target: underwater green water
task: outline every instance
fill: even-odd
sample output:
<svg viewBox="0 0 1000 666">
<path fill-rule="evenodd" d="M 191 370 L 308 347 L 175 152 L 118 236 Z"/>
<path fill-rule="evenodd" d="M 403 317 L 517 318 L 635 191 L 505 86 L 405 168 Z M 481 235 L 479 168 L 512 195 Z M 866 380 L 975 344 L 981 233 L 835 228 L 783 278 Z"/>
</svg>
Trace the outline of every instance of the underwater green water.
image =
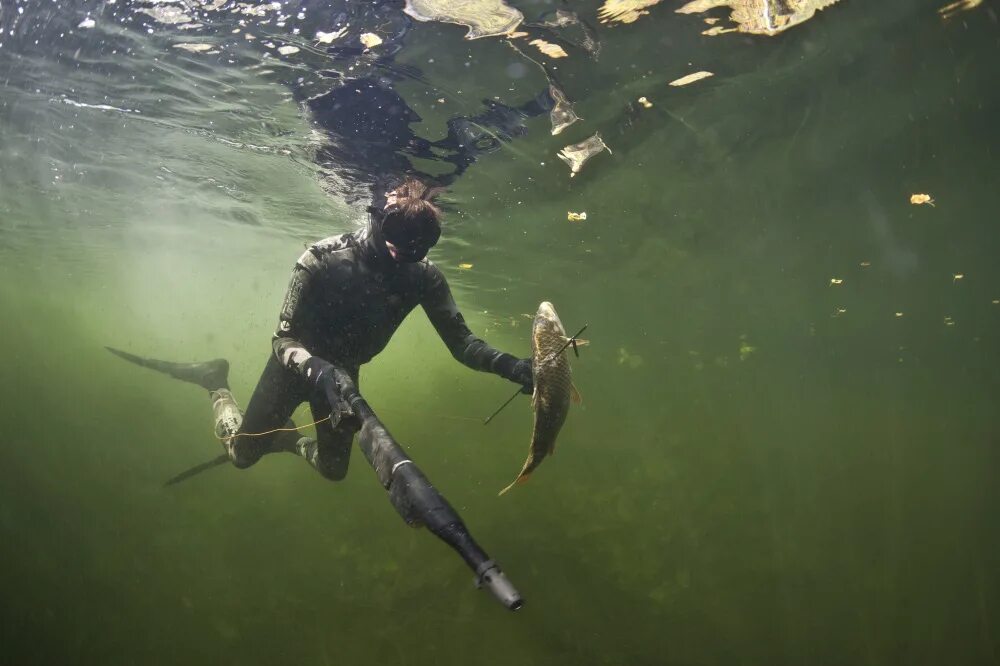
<svg viewBox="0 0 1000 666">
<path fill-rule="evenodd" d="M 220 453 L 204 392 L 119 361 L 103 345 L 176 361 L 229 358 L 233 392 L 244 405 L 266 360 L 288 274 L 304 243 L 355 227 L 364 211 L 324 192 L 308 116 L 259 70 L 211 65 L 136 36 L 134 55 L 93 73 L 2 43 L 0 62 L 0 350 L 0 639 L 4 662 L 15 664 L 848 664 L 1000 664 L 1000 418 L 1000 244 L 996 208 L 1000 184 L 1000 22 L 991 3 L 943 22 L 933 1 L 843 2 L 778 37 L 699 35 L 700 18 L 678 17 L 666 3 L 633 25 L 598 28 L 603 50 L 596 63 L 574 53 L 558 67 L 583 121 L 552 138 L 545 116 L 528 120 L 529 133 L 479 161 L 451 188 L 444 238 L 433 252 L 473 329 L 498 348 L 527 356 L 530 312 L 549 299 L 572 332 L 587 323 L 590 343 L 572 367 L 585 403 L 571 412 L 555 454 L 525 485 L 498 499 L 525 459 L 531 427 L 529 400 L 521 398 L 486 428 L 480 422 L 510 394 L 510 384 L 455 364 L 419 309 L 406 321 L 387 350 L 362 370 L 361 389 L 373 407 L 524 595 L 526 607 L 512 614 L 472 586 L 470 570 L 431 534 L 402 524 L 359 450 L 343 483 L 329 483 L 293 455 L 270 455 L 248 470 L 221 467 L 167 489 L 166 478 Z M 512 79 L 517 56 L 499 40 L 464 41 L 457 26 L 416 23 L 395 61 L 424 71 L 397 86 L 434 136 L 453 112 L 467 112 L 496 91 L 524 101 L 546 84 L 537 69 Z M 573 178 L 554 152 L 598 130 L 610 147 Z M 697 68 L 716 75 L 683 89 L 665 84 Z M 623 105 L 642 94 L 654 104 L 627 122 Z M 115 111 L 66 104 L 61 96 L 124 109 Z M 910 205 L 913 193 L 930 193 L 936 207 Z M 571 7 L 593 21 L 596 2 Z M 566 211 L 587 211 L 586 222 L 567 222 Z"/>
</svg>

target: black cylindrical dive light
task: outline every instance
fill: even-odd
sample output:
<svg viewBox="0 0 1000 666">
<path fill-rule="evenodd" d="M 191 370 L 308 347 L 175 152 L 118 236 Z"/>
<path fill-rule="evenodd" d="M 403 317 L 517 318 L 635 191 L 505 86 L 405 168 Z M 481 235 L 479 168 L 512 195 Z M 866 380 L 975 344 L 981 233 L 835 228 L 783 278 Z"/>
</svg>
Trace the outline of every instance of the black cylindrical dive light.
<svg viewBox="0 0 1000 666">
<path fill-rule="evenodd" d="M 457 512 L 436 489 L 390 434 L 358 391 L 356 386 L 347 374 L 338 370 L 337 378 L 342 398 L 347 401 L 363 425 L 358 437 L 359 446 L 375 471 L 380 482 L 389 494 L 390 502 L 408 525 L 415 527 L 424 526 L 455 550 L 475 573 L 475 587 L 486 587 L 507 609 L 516 610 L 524 604 L 521 596 L 498 566 L 474 540 Z"/>
</svg>

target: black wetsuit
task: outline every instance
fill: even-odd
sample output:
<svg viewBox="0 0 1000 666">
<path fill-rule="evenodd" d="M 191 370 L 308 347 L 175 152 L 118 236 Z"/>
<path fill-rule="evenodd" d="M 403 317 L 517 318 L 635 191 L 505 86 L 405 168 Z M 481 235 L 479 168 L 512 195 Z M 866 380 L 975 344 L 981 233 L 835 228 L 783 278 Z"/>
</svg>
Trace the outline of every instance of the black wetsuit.
<svg viewBox="0 0 1000 666">
<path fill-rule="evenodd" d="M 312 245 L 297 261 L 280 314 L 279 327 L 273 338 L 273 351 L 241 420 L 229 390 L 212 392 L 216 404 L 217 432 L 221 437 L 232 436 L 228 449 L 234 465 L 246 468 L 270 450 L 292 450 L 288 443 L 277 444 L 283 438 L 238 436 L 281 428 L 301 403 L 309 400 L 315 421 L 330 415 L 331 408 L 322 397 L 316 396 L 302 373 L 302 364 L 313 354 L 347 371 L 357 384 L 359 367 L 383 350 L 408 313 L 420 304 L 454 357 L 469 367 L 509 377 L 517 358 L 493 348 L 471 333 L 456 305 L 443 274 L 432 262 L 400 263 L 391 258 L 371 225 L 362 231 L 327 238 Z M 356 419 L 346 418 L 335 429 L 327 422 L 317 425 L 318 440 L 299 439 L 294 446 L 326 477 L 339 480 L 346 473 L 353 436 L 360 426 Z"/>
</svg>

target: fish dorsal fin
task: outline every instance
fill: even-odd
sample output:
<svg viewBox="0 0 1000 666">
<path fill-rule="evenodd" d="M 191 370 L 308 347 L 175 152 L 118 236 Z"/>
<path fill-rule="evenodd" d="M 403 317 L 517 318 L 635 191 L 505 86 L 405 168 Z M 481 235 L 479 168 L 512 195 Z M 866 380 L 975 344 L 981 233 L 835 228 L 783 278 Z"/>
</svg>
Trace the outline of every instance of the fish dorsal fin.
<svg viewBox="0 0 1000 666">
<path fill-rule="evenodd" d="M 571 399 L 573 403 L 578 405 L 582 403 L 582 397 L 579 391 L 575 385 L 571 382 L 570 387 L 571 395 Z"/>
</svg>

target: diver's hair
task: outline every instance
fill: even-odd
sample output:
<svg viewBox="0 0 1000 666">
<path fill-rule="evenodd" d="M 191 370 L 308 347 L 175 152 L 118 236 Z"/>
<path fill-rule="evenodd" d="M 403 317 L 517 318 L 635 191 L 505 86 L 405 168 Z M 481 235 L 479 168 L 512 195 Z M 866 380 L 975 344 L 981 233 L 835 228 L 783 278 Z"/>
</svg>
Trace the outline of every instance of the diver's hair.
<svg viewBox="0 0 1000 666">
<path fill-rule="evenodd" d="M 393 190 L 397 196 L 397 202 L 393 208 L 407 220 L 418 220 L 422 219 L 430 221 L 435 224 L 439 224 L 442 216 L 442 211 L 434 202 L 435 197 L 444 191 L 443 187 L 430 185 L 412 176 L 408 176 L 402 183 Z"/>
</svg>

